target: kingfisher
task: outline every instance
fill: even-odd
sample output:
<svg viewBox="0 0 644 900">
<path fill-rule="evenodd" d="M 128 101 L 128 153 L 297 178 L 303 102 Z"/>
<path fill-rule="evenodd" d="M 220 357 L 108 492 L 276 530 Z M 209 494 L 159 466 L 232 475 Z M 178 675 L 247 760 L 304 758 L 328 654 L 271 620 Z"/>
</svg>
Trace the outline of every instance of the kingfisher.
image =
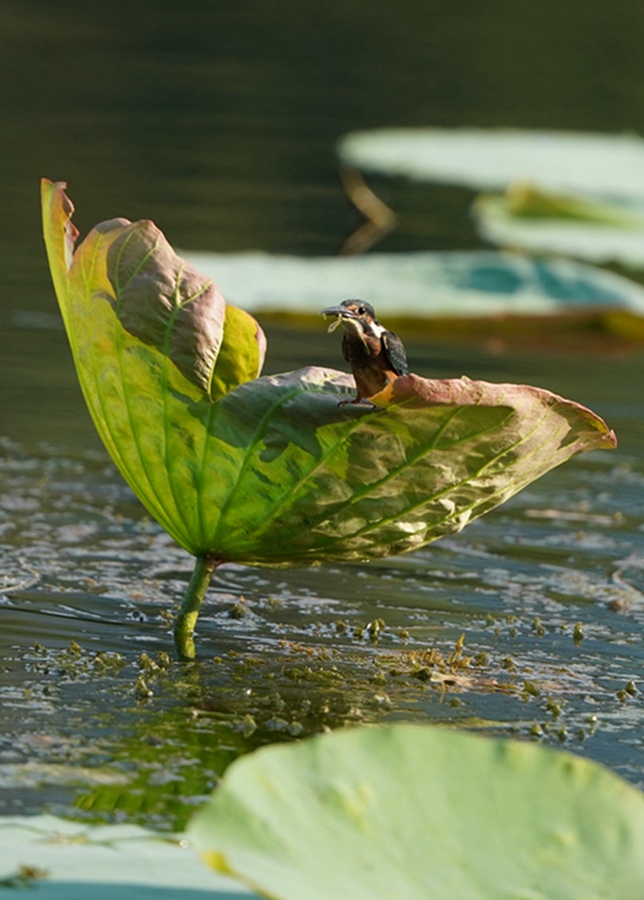
<svg viewBox="0 0 644 900">
<path fill-rule="evenodd" d="M 399 337 L 394 333 L 384 328 L 377 319 L 373 308 L 369 303 L 355 299 L 347 299 L 337 306 L 324 309 L 321 314 L 327 317 L 336 317 L 327 330 L 331 332 L 341 324 L 344 330 L 342 349 L 345 360 L 350 364 L 357 388 L 357 397 L 351 403 L 359 403 L 378 393 L 398 377 L 409 373 L 405 348 Z"/>
</svg>

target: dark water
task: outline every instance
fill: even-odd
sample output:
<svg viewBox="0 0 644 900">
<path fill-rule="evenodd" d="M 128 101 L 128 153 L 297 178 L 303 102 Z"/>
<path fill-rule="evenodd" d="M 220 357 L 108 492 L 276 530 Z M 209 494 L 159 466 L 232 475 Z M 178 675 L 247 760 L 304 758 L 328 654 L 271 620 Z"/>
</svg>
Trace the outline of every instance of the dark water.
<svg viewBox="0 0 644 900">
<path fill-rule="evenodd" d="M 644 617 L 644 413 L 641 355 L 575 354 L 478 345 L 408 342 L 412 369 L 425 374 L 535 383 L 586 404 L 605 417 L 621 439 L 618 451 L 580 456 L 464 532 L 412 555 L 369 565 L 274 572 L 231 566 L 220 571 L 199 624 L 199 664 L 173 663 L 169 615 L 184 591 L 191 563 L 147 517 L 106 458 L 85 412 L 48 280 L 39 231 L 38 178 L 67 179 L 81 230 L 113 215 L 154 218 L 175 245 L 188 249 L 333 254 L 357 221 L 340 190 L 333 143 L 349 129 L 390 125 L 496 125 L 644 132 L 644 11 L 631 3 L 530 5 L 420 2 L 298 3 L 112 3 L 108 6 L 0 1 L 0 48 L 3 224 L 0 230 L 0 644 L 0 812 L 42 811 L 134 818 L 165 827 L 179 825 L 235 755 L 263 744 L 350 724 L 401 719 L 447 722 L 554 743 L 604 761 L 638 784 L 644 781 L 641 630 Z M 378 247 L 386 251 L 477 247 L 466 190 L 381 181 L 377 189 L 399 214 L 399 228 Z M 269 324 L 269 372 L 311 363 L 338 365 L 337 347 L 324 338 Z"/>
</svg>

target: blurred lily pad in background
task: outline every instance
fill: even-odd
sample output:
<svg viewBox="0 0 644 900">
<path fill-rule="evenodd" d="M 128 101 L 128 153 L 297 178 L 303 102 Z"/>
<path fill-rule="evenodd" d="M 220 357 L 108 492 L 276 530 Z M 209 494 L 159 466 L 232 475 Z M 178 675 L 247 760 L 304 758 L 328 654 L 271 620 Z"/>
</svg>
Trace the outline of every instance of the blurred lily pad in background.
<svg viewBox="0 0 644 900">
<path fill-rule="evenodd" d="M 252 312 L 285 312 L 314 315 L 319 322 L 319 311 L 332 297 L 367 296 L 381 317 L 399 316 L 425 318 L 462 316 L 471 317 L 502 315 L 551 315 L 560 312 L 619 309 L 644 317 L 644 288 L 628 279 L 588 265 L 560 259 L 531 259 L 519 254 L 488 251 L 464 252 L 373 253 L 359 257 L 311 257 L 277 256 L 256 252 L 230 254 L 208 253 L 185 253 L 181 255 L 208 277 L 215 277 L 228 300 Z"/>
<path fill-rule="evenodd" d="M 435 338 L 445 334 L 477 335 L 483 329 L 502 331 L 513 337 L 546 329 L 550 337 L 560 328 L 571 327 L 579 336 L 583 325 L 615 333 L 630 341 L 644 339 L 644 287 L 625 277 L 584 263 L 558 258 L 532 258 L 520 253 L 488 251 L 454 252 L 371 253 L 356 257 L 301 257 L 253 252 L 228 254 L 201 252 L 181 253 L 195 268 L 217 281 L 228 300 L 252 312 L 319 327 L 319 312 L 332 298 L 367 297 L 387 325 L 415 335 L 422 329 Z M 529 318 L 529 329 L 522 324 Z"/>
<path fill-rule="evenodd" d="M 209 804 L 194 817 L 187 834 L 216 871 L 235 875 L 247 886 L 277 900 L 310 900 L 394 898 L 425 900 L 429 897 L 546 900 L 639 900 L 644 894 L 644 795 L 610 771 L 584 759 L 533 744 L 491 739 L 424 726 L 397 725 L 383 728 L 349 730 L 287 746 L 265 748 L 232 764 Z"/>
<path fill-rule="evenodd" d="M 341 138 L 337 149 L 341 163 L 367 171 L 406 176 L 413 179 L 462 185 L 477 190 L 504 190 L 515 181 L 531 181 L 546 190 L 644 201 L 644 139 L 632 134 L 614 135 L 578 132 L 464 128 L 458 129 L 424 128 L 391 128 L 352 132 Z"/>
<path fill-rule="evenodd" d="M 573 195 L 550 194 L 525 183 L 515 183 L 502 195 L 481 195 L 473 204 L 473 213 L 479 234 L 489 242 L 505 246 L 519 247 L 537 253 L 561 253 L 602 264 L 616 262 L 636 268 L 644 268 L 644 205 L 630 206 L 623 203 L 601 203 Z"/>
<path fill-rule="evenodd" d="M 383 129 L 349 133 L 337 145 L 341 163 L 361 170 L 467 187 L 477 190 L 505 192 L 479 197 L 472 210 L 479 233 L 488 242 L 535 252 L 565 254 L 603 264 L 615 262 L 638 268 L 644 267 L 644 141 L 640 136 L 509 129 L 458 129 L 420 128 L 412 129 Z"/>
</svg>

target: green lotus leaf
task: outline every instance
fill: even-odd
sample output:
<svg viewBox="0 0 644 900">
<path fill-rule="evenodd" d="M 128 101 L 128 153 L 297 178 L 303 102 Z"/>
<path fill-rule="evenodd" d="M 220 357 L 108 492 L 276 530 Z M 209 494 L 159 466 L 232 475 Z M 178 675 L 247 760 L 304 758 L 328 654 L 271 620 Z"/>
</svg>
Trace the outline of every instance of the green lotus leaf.
<svg viewBox="0 0 644 900">
<path fill-rule="evenodd" d="M 460 380 L 431 380 L 413 376 L 397 379 L 393 388 L 373 398 L 374 405 L 339 405 L 355 392 L 352 376 L 319 368 L 254 379 L 262 362 L 264 342 L 261 330 L 250 315 L 226 306 L 216 286 L 178 258 L 154 225 L 117 219 L 98 225 L 75 250 L 76 233 L 70 221 L 72 207 L 61 185 L 43 182 L 44 230 L 54 282 L 84 395 L 96 426 L 120 471 L 149 511 L 183 547 L 213 568 L 222 561 L 266 565 L 306 565 L 335 560 L 358 560 L 408 551 L 461 528 L 552 468 L 582 451 L 615 445 L 615 437 L 602 420 L 583 407 L 537 388 Z"/>
<path fill-rule="evenodd" d="M 188 829 L 189 838 L 214 869 L 236 877 L 248 887 L 273 900 L 373 900 L 442 898 L 458 900 L 638 900 L 644 895 L 644 794 L 611 772 L 586 759 L 532 744 L 492 739 L 424 726 L 398 725 L 381 728 L 347 730 L 290 745 L 274 745 L 233 762 L 208 805 L 195 816 Z"/>
<path fill-rule="evenodd" d="M 200 521 L 194 498 L 200 487 L 199 457 L 207 438 L 202 423 L 185 410 L 189 404 L 200 404 L 211 411 L 220 392 L 259 374 L 265 350 L 265 338 L 257 322 L 245 312 L 226 305 L 218 289 L 172 251 L 162 234 L 150 222 L 131 223 L 121 218 L 99 224 L 75 250 L 78 233 L 71 221 L 73 207 L 62 186 L 42 181 L 44 231 L 51 271 L 84 396 L 99 434 L 126 480 L 151 512 L 182 546 L 194 553 L 199 546 Z"/>
<path fill-rule="evenodd" d="M 200 499 L 213 530 L 204 536 L 205 546 L 220 559 L 265 564 L 308 564 L 331 560 L 356 560 L 405 552 L 460 529 L 468 522 L 509 498 L 531 481 L 581 450 L 614 446 L 614 436 L 603 422 L 583 407 L 536 388 L 475 382 L 468 379 L 430 380 L 413 375 L 397 379 L 391 389 L 371 399 L 378 407 L 338 406 L 338 400 L 354 397 L 353 380 L 334 371 L 312 368 L 245 383 L 221 399 L 209 426 L 209 441 L 203 465 L 213 476 L 204 480 Z"/>
</svg>

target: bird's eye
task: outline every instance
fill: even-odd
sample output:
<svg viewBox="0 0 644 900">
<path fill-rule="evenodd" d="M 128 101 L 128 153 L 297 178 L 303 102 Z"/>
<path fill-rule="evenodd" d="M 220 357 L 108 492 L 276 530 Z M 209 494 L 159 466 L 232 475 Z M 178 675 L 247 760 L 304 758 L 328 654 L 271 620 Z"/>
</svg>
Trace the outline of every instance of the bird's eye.
<svg viewBox="0 0 644 900">
<path fill-rule="evenodd" d="M 366 310 L 364 306 L 360 306 L 358 309 L 358 314 L 362 315 L 365 314 Z"/>
</svg>

